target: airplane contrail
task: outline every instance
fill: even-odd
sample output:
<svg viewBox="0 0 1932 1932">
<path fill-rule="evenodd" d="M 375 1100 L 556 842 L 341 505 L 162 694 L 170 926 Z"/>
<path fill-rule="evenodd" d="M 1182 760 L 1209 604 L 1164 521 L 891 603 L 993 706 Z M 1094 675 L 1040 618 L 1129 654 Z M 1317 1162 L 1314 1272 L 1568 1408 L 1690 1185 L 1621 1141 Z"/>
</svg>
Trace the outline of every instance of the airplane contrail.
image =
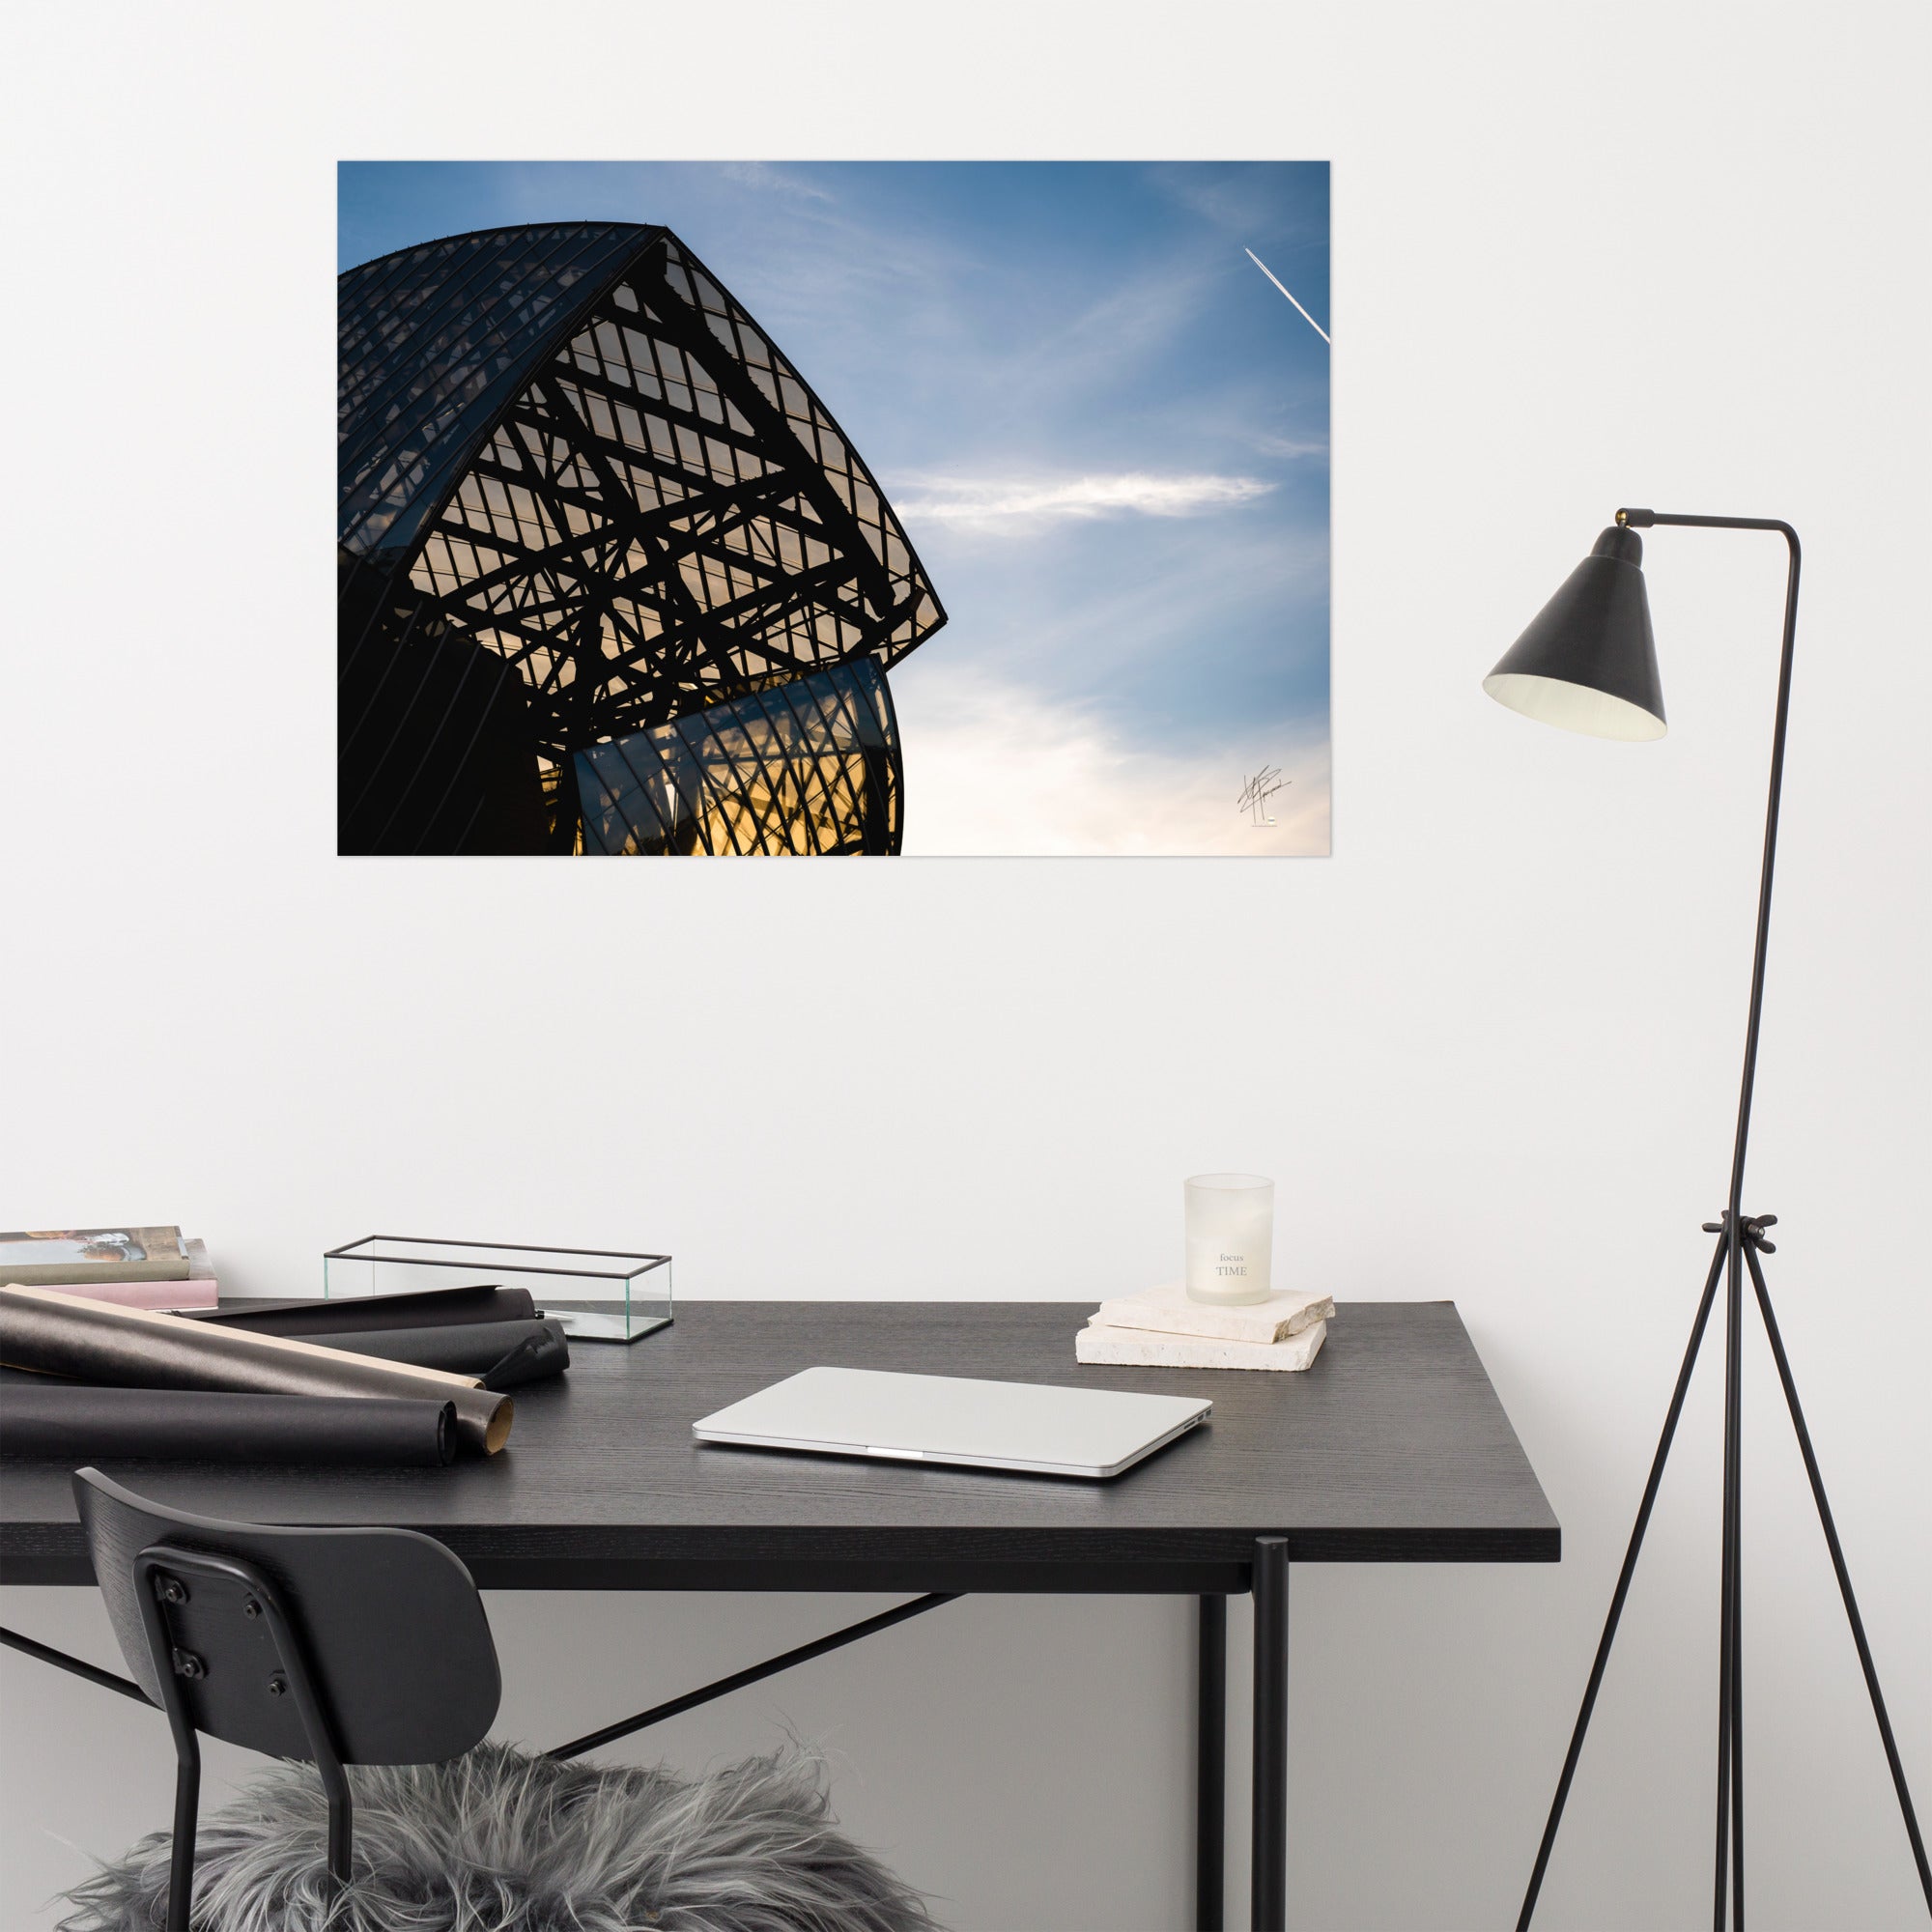
<svg viewBox="0 0 1932 1932">
<path fill-rule="evenodd" d="M 1331 338 L 1285 286 L 1250 248 L 1244 251 L 1267 278 L 1315 329 L 1324 342 L 1332 346 Z"/>
</svg>

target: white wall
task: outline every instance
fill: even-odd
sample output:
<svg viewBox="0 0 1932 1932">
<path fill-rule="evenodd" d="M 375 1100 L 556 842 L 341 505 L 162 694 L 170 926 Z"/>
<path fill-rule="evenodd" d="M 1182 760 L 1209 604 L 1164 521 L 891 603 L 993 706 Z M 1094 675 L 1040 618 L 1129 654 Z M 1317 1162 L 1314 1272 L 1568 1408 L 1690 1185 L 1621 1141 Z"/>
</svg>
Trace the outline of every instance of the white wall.
<svg viewBox="0 0 1932 1932">
<path fill-rule="evenodd" d="M 1424 7 L 525 7 L 48 9 L 14 22 L 0 836 L 1 1222 L 164 1217 L 205 1234 L 235 1289 L 307 1291 L 324 1245 L 382 1226 L 674 1249 L 688 1295 L 1094 1298 L 1149 1280 L 1174 1247 L 1179 1176 L 1229 1162 L 1282 1176 L 1287 1269 L 1342 1296 L 1455 1296 L 1565 1526 L 1561 1568 L 1307 1570 L 1293 1583 L 1292 1915 L 1299 1927 L 1496 1925 L 1513 1915 L 1692 1307 L 1725 1176 L 1782 573 L 1775 538 L 1657 531 L 1648 565 L 1674 726 L 1661 747 L 1603 746 L 1534 728 L 1485 700 L 1477 680 L 1621 501 L 1791 518 L 1808 551 L 1751 1206 L 1782 1215 L 1774 1285 L 1906 1757 L 1932 1810 L 1924 1237 L 1927 812 L 1924 9 Z M 338 862 L 331 857 L 331 167 L 338 156 L 1325 156 L 1334 165 L 1336 850 L 1332 861 L 631 867 Z M 675 1725 L 661 1744 L 682 1764 L 760 1747 L 781 1720 L 835 1749 L 839 1808 L 969 1931 L 1179 1926 L 1189 1886 L 1184 1605 L 975 1600 Z M 1764 1928 L 1919 1923 L 1904 1836 L 1764 1349 L 1747 1358 L 1747 1678 L 1753 1919 Z M 1716 1374 L 1698 1386 L 1545 1895 L 1549 1927 L 1682 1923 L 1707 1898 L 1717 1649 Z M 494 1598 L 512 1682 L 504 1726 L 541 1742 L 830 1626 L 852 1601 Z M 167 1745 L 155 1720 L 5 1655 L 4 1923 L 46 1925 L 45 1895 L 166 1813 Z M 110 1656 L 89 1596 L 10 1589 L 4 1621 Z"/>
</svg>

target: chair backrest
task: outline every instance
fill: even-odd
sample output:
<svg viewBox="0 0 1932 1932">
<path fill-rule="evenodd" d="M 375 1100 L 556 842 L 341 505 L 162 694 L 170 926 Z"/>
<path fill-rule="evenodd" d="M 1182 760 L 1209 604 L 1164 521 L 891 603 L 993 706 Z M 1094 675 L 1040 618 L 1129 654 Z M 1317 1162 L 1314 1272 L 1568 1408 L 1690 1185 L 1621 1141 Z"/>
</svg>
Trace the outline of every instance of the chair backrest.
<svg viewBox="0 0 1932 1932">
<path fill-rule="evenodd" d="M 486 1614 L 469 1571 L 447 1548 L 427 1536 L 402 1529 L 273 1527 L 203 1518 L 140 1497 L 88 1467 L 72 1480 L 97 1579 L 132 1677 L 158 1705 L 166 1702 L 154 1651 L 171 1652 L 172 1671 L 194 1729 L 257 1751 L 315 1762 L 283 1649 L 294 1635 L 297 1678 L 306 1670 L 342 1762 L 373 1764 L 432 1764 L 462 1754 L 485 1736 L 499 1706 L 501 1678 Z"/>
</svg>

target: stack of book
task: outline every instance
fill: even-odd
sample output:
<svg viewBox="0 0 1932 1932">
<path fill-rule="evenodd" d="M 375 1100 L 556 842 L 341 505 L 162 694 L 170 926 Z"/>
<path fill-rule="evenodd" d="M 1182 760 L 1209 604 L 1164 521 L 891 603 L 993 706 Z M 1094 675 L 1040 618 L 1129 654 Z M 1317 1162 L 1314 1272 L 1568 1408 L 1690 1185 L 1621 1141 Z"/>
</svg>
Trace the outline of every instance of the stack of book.
<svg viewBox="0 0 1932 1932">
<path fill-rule="evenodd" d="M 1280 1293 L 1257 1303 L 1230 1306 L 1190 1300 L 1181 1283 L 1171 1283 L 1102 1304 L 1076 1337 L 1076 1360 L 1083 1364 L 1293 1371 L 1307 1369 L 1321 1349 L 1335 1306 L 1330 1295 L 1318 1293 Z"/>
<path fill-rule="evenodd" d="M 203 1240 L 184 1237 L 178 1226 L 103 1228 L 33 1232 L 0 1232 L 0 1283 L 47 1288 L 124 1307 L 167 1311 L 214 1308 L 219 1291 Z"/>
</svg>

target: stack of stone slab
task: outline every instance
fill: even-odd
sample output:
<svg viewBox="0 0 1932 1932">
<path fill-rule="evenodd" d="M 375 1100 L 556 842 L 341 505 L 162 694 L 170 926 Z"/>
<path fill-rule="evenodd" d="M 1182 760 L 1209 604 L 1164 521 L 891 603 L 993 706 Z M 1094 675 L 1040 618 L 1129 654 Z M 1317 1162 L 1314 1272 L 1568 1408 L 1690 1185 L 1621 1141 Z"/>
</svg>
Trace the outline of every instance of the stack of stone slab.
<svg viewBox="0 0 1932 1932">
<path fill-rule="evenodd" d="M 1303 1292 L 1278 1293 L 1260 1302 L 1242 1305 L 1210 1304 L 1192 1300 L 1178 1281 L 1101 1304 L 1076 1338 L 1076 1360 L 1083 1364 L 1291 1371 L 1306 1370 L 1321 1350 L 1335 1306 L 1327 1293 Z"/>
</svg>

